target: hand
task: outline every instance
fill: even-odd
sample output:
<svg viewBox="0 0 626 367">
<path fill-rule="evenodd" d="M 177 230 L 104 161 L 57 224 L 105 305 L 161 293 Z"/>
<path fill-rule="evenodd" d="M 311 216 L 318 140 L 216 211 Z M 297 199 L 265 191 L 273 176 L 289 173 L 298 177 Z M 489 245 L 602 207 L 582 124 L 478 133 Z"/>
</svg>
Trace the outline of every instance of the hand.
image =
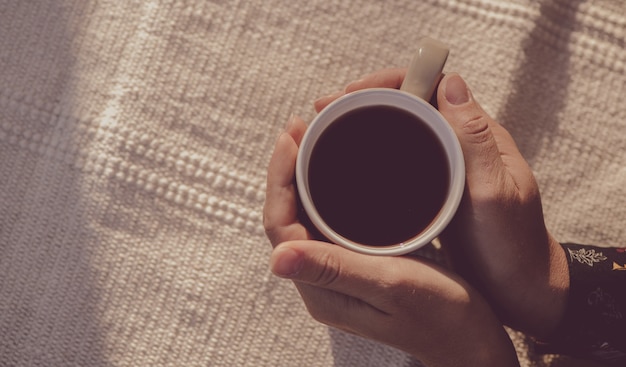
<svg viewBox="0 0 626 367">
<path fill-rule="evenodd" d="M 412 354 L 429 366 L 518 366 L 515 350 L 500 322 L 480 295 L 457 275 L 421 259 L 408 257 L 376 257 L 356 253 L 332 244 L 311 240 L 311 235 L 297 219 L 296 192 L 293 182 L 297 150 L 306 126 L 302 120 L 293 118 L 286 131 L 279 136 L 268 170 L 266 203 L 264 209 L 264 225 L 268 237 L 275 248 L 270 261 L 272 270 L 276 275 L 293 280 L 312 316 L 321 322 L 355 334 L 391 345 Z"/>
<path fill-rule="evenodd" d="M 558 243 L 546 230 L 538 187 L 530 169 L 509 133 L 482 110 L 459 74 L 449 74 L 441 81 L 437 94 L 438 108 L 454 129 L 464 151 L 466 167 L 466 191 L 457 215 L 440 238 L 454 268 L 485 295 L 501 319 L 513 327 L 541 338 L 548 336 L 554 331 L 564 312 L 569 278 L 565 256 Z M 376 87 L 400 88 L 406 69 L 390 69 L 377 72 L 350 84 L 345 90 L 317 100 L 314 106 L 319 111 L 342 94 L 365 88 Z"/>
<path fill-rule="evenodd" d="M 441 237 L 443 243 L 456 269 L 487 295 L 498 314 L 512 326 L 540 338 L 546 338 L 555 330 L 563 316 L 566 303 L 569 280 L 567 261 L 559 244 L 546 230 L 538 186 L 530 169 L 509 133 L 482 110 L 461 78 L 453 74 L 446 77 L 438 92 L 439 110 L 453 127 L 461 143 L 466 163 L 466 192 L 458 214 Z"/>
</svg>

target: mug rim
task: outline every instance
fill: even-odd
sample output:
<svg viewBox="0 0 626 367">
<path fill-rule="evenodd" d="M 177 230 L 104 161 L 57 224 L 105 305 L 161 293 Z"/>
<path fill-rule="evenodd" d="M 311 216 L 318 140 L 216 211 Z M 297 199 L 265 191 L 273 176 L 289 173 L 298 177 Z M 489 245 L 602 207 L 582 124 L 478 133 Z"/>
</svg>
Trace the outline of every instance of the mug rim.
<svg viewBox="0 0 626 367">
<path fill-rule="evenodd" d="M 349 93 L 334 101 L 321 111 L 313 120 L 307 129 L 301 141 L 296 162 L 296 179 L 297 189 L 301 204 L 313 225 L 328 239 L 334 243 L 357 252 L 372 255 L 384 255 L 393 256 L 406 254 L 416 250 L 429 243 L 440 234 L 449 223 L 456 212 L 462 198 L 465 184 L 465 164 L 460 144 L 454 131 L 447 121 L 432 105 L 420 98 L 409 93 L 397 89 L 385 88 L 372 88 Z M 340 116 L 357 108 L 376 105 L 399 108 L 410 113 L 426 123 L 442 143 L 445 152 L 450 175 L 450 181 L 445 203 L 428 227 L 415 236 L 397 244 L 386 246 L 375 246 L 358 243 L 347 238 L 334 231 L 321 217 L 314 205 L 308 188 L 308 164 L 315 144 L 324 131 Z"/>
</svg>

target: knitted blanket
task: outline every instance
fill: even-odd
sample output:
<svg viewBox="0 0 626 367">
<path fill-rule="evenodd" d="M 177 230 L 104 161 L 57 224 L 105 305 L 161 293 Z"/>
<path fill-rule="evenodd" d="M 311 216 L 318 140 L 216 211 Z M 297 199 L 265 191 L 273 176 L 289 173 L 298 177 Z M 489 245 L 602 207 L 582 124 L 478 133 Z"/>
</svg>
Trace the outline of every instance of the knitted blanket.
<svg viewBox="0 0 626 367">
<path fill-rule="evenodd" d="M 534 171 L 540 185 L 548 227 L 559 240 L 623 247 L 626 236 L 626 49 L 626 2 L 607 0 L 508 0 L 351 0 L 251 0 L 34 1 L 0 0 L 0 366 L 420 366 L 419 362 L 397 350 L 329 328 L 312 320 L 291 283 L 272 276 L 267 268 L 271 248 L 263 232 L 262 221 L 266 168 L 276 137 L 292 112 L 310 121 L 314 114 L 311 101 L 379 68 L 408 65 L 417 40 L 426 34 L 449 44 L 452 50 L 445 70 L 461 72 L 481 105 L 511 132 Z M 524 335 L 511 331 L 522 366 L 574 366 L 577 362 L 562 357 L 537 355 Z"/>
</svg>

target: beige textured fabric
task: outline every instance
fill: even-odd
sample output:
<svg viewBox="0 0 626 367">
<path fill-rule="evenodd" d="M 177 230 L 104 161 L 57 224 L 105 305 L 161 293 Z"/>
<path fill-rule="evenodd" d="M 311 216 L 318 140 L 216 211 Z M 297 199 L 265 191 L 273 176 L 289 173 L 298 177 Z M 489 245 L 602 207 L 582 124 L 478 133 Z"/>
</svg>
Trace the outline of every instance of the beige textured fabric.
<svg viewBox="0 0 626 367">
<path fill-rule="evenodd" d="M 269 275 L 267 262 L 271 250 L 262 230 L 265 170 L 276 136 L 292 111 L 309 120 L 314 114 L 311 101 L 372 70 L 408 64 L 414 42 L 425 34 L 447 42 L 452 49 L 446 70 L 458 71 L 466 77 L 478 101 L 511 131 L 535 172 L 541 187 L 548 225 L 558 239 L 621 246 L 626 235 L 626 103 L 626 6 L 623 1 L 371 0 L 90 1 L 72 0 L 42 1 L 0 0 L 0 366 L 418 366 L 416 362 L 401 352 L 321 326 L 310 318 L 291 284 Z M 522 336 L 513 332 L 523 366 L 547 366 L 550 359 L 534 355 Z M 572 366 L 575 362 L 558 358 L 551 366 Z"/>
</svg>

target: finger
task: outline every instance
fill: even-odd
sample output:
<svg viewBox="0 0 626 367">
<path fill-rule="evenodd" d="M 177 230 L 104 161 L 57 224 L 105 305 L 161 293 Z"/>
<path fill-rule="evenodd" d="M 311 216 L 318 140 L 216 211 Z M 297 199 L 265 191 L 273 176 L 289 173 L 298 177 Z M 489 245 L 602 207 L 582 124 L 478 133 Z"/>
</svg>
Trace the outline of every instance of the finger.
<svg viewBox="0 0 626 367">
<path fill-rule="evenodd" d="M 275 249 L 270 259 L 271 269 L 274 274 L 300 282 L 359 298 L 363 295 L 360 288 L 356 286 L 357 283 L 374 282 L 382 277 L 380 270 L 384 268 L 379 264 L 373 264 L 373 259 L 383 259 L 359 254 L 335 245 L 313 241 L 296 241 L 283 243 Z M 355 269 L 374 269 L 365 276 Z M 347 286 L 340 278 L 347 278 L 352 279 L 351 285 Z"/>
<path fill-rule="evenodd" d="M 366 301 L 361 298 L 357 289 L 349 286 L 339 287 L 331 285 L 329 280 L 323 275 L 315 275 L 310 272 L 311 264 L 304 264 L 314 257 L 322 261 L 324 251 L 329 251 L 333 253 L 346 251 L 347 256 L 354 253 L 329 243 L 310 241 L 301 241 L 296 244 L 292 243 L 284 243 L 275 248 L 271 256 L 270 267 L 273 273 L 281 277 L 292 279 L 305 303 L 307 309 L 314 319 L 325 324 L 362 336 L 371 336 L 378 330 L 388 324 L 389 314 Z M 303 254 L 312 251 L 318 255 L 306 258 Z M 325 273 L 330 276 L 332 269 Z"/>
<path fill-rule="evenodd" d="M 388 69 L 383 69 L 366 75 L 360 79 L 349 84 L 342 90 L 317 99 L 314 103 L 315 110 L 319 113 L 324 108 L 335 100 L 344 95 L 355 91 L 370 88 L 390 88 L 399 89 L 403 81 L 406 74 L 406 68 L 392 68 Z"/>
<path fill-rule="evenodd" d="M 463 79 L 457 73 L 450 73 L 443 78 L 438 89 L 438 108 L 454 129 L 464 152 L 468 185 L 470 189 L 480 190 L 486 193 L 491 191 L 494 186 L 499 186 L 513 180 L 515 185 L 529 187 L 528 177 L 532 177 L 528 172 L 528 167 L 511 136 L 503 127 L 488 116 L 476 101 Z"/>
<path fill-rule="evenodd" d="M 296 281 L 294 283 L 304 302 L 307 310 L 314 319 L 325 324 L 362 337 L 371 337 L 375 332 L 374 325 L 379 324 L 388 324 L 389 315 L 383 312 L 360 299 L 341 293 Z"/>
<path fill-rule="evenodd" d="M 450 291 L 443 289 L 451 284 L 458 284 L 457 280 L 452 279 L 436 266 L 418 258 L 373 256 L 357 253 L 335 245 L 314 241 L 290 241 L 282 244 L 276 248 L 271 257 L 271 269 L 276 275 L 321 288 L 326 289 L 359 299 L 386 314 L 392 314 L 401 307 L 396 302 L 408 302 L 416 305 L 421 302 L 418 298 Z M 395 299 L 392 294 L 400 294 L 403 296 Z M 420 296 L 416 296 L 416 290 L 420 290 Z"/>
<path fill-rule="evenodd" d="M 445 317 L 447 325 L 452 325 L 451 331 L 469 320 L 481 320 L 486 312 L 491 313 L 488 307 L 460 277 L 423 259 L 412 257 L 384 257 L 359 254 L 332 244 L 314 241 L 294 241 L 280 244 L 272 253 L 271 268 L 276 275 L 292 279 L 298 288 L 312 316 L 319 321 L 368 338 L 380 341 L 407 351 L 415 350 L 418 345 L 427 349 L 433 335 L 441 332 L 441 316 Z M 444 331 L 445 339 L 450 334 Z M 496 320 L 496 327 L 502 326 Z"/>
<path fill-rule="evenodd" d="M 277 140 L 275 148 L 268 167 L 266 191 L 266 199 L 263 211 L 263 220 L 266 233 L 273 246 L 284 241 L 308 238 L 307 230 L 297 221 L 296 191 L 293 180 L 298 146 L 293 137 L 301 139 L 301 131 L 304 123 L 300 121 L 295 122 L 293 126 L 288 126 L 288 132 L 282 133 Z"/>
<path fill-rule="evenodd" d="M 367 75 L 360 79 L 349 84 L 345 89 L 346 94 L 359 90 L 370 88 L 390 88 L 399 89 L 401 86 L 406 74 L 406 68 L 391 68 L 389 69 L 383 69 Z"/>
<path fill-rule="evenodd" d="M 297 146 L 299 146 L 304 135 L 306 131 L 307 127 L 306 123 L 302 119 L 296 115 L 292 115 L 287 123 L 285 130 L 293 139 Z"/>
<path fill-rule="evenodd" d="M 314 101 L 314 107 L 317 113 L 321 112 L 323 109 L 335 100 L 339 98 L 344 95 L 345 95 L 345 90 L 340 90 L 342 91 L 337 91 L 325 96 L 321 97 Z"/>
</svg>

